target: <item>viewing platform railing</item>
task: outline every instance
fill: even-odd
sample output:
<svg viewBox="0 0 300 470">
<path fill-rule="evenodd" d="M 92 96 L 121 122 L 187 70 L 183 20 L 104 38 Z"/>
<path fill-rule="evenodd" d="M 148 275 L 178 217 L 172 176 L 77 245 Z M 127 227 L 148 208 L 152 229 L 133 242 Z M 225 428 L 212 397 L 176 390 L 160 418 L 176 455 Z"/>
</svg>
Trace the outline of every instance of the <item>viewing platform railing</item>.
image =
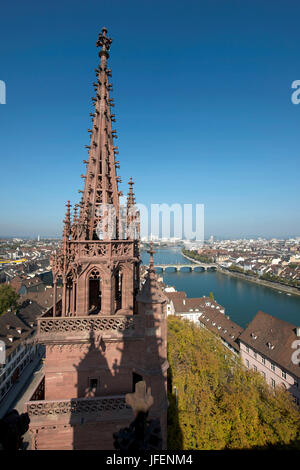
<svg viewBox="0 0 300 470">
<path fill-rule="evenodd" d="M 87 422 L 88 421 L 100 421 L 126 419 L 132 419 L 133 415 L 132 409 L 126 404 L 125 395 L 113 395 L 115 396 L 84 398 L 80 398 L 57 400 L 32 400 L 25 403 L 25 410 L 29 415 L 30 420 L 33 425 L 36 421 L 42 422 L 44 418 L 49 423 L 49 417 L 54 421 L 63 420 L 71 424 Z"/>
<path fill-rule="evenodd" d="M 130 315 L 121 315 L 105 316 L 101 315 L 94 315 L 75 317 L 42 317 L 38 318 L 38 329 L 37 334 L 39 343 L 56 342 L 66 342 L 74 340 L 79 340 L 84 341 L 94 336 L 100 336 L 107 338 L 128 338 L 134 336 L 139 335 L 141 328 L 141 317 Z"/>
</svg>

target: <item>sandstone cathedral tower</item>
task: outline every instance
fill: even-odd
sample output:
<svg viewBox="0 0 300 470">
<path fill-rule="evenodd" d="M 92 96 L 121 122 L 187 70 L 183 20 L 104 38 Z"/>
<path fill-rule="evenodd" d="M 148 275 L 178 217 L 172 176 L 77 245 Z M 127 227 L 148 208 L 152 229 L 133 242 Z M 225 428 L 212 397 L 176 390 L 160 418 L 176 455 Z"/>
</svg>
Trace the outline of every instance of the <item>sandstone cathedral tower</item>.
<svg viewBox="0 0 300 470">
<path fill-rule="evenodd" d="M 111 127 L 116 117 L 110 112 L 114 102 L 109 96 L 112 86 L 109 82 L 111 71 L 107 65 L 112 40 L 107 36 L 107 31 L 104 27 L 98 38 L 100 64 L 96 71 L 94 107 L 90 132 L 89 158 L 85 161 L 86 169 L 81 200 L 71 215 L 71 206 L 68 201 L 64 225 L 62 248 L 51 260 L 54 286 L 53 306 L 38 319 L 38 341 L 46 346 L 44 374 L 26 408 L 31 420 L 32 449 L 113 449 L 113 433 L 130 423 L 134 417 L 132 411 L 125 401 L 125 394 L 134 391 L 136 382 L 144 379 L 155 401 L 149 412 L 150 418 L 160 418 L 164 444 L 166 448 L 167 410 L 167 367 L 166 298 L 157 281 L 153 263 L 153 249 L 150 250 L 150 264 L 144 285 L 140 285 L 139 213 L 135 205 L 132 180 L 130 180 L 127 204 L 121 206 L 120 199 L 117 153 L 118 148 L 113 144 L 117 132 Z M 62 286 L 61 300 L 56 295 L 58 284 Z"/>
</svg>

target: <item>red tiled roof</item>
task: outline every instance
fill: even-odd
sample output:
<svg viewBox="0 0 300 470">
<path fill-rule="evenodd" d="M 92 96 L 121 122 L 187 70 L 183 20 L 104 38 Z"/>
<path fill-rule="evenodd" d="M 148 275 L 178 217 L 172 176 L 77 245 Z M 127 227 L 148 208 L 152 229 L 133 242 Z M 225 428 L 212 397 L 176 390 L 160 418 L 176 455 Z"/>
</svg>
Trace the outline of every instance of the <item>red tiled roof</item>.
<svg viewBox="0 0 300 470">
<path fill-rule="evenodd" d="M 296 334 L 296 327 L 292 324 L 279 319 L 261 311 L 259 311 L 249 325 L 240 336 L 240 341 L 274 362 L 293 374 L 300 378 L 300 364 L 297 365 L 292 362 L 292 354 L 297 350 L 292 348 L 293 342 L 300 339 Z"/>
<path fill-rule="evenodd" d="M 243 328 L 231 320 L 225 315 L 218 310 L 207 307 L 204 313 L 199 317 L 199 321 L 204 324 L 206 328 L 213 332 L 217 334 L 225 341 L 229 344 L 237 351 L 239 351 L 239 343 L 238 339 L 242 332 L 243 332 Z"/>
</svg>

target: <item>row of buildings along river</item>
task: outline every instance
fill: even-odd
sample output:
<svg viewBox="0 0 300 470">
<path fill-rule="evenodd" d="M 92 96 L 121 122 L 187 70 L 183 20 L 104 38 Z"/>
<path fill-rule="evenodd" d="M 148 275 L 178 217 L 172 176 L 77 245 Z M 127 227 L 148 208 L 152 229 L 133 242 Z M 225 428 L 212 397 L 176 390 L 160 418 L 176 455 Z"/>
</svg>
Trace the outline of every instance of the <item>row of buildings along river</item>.
<svg viewBox="0 0 300 470">
<path fill-rule="evenodd" d="M 262 374 L 268 384 L 272 387 L 281 386 L 290 391 L 296 403 L 300 406 L 300 297 L 288 294 L 241 279 L 230 276 L 222 272 L 209 270 L 203 271 L 174 271 L 171 267 L 161 273 L 169 301 L 168 306 L 168 314 L 178 315 L 208 329 L 220 337 L 223 343 L 234 353 L 240 356 L 244 365 L 248 368 Z M 188 264 L 187 259 L 181 255 L 181 248 L 176 247 L 156 250 L 155 265 L 171 265 Z M 144 263 L 148 264 L 147 253 L 143 252 L 142 257 Z"/>
</svg>

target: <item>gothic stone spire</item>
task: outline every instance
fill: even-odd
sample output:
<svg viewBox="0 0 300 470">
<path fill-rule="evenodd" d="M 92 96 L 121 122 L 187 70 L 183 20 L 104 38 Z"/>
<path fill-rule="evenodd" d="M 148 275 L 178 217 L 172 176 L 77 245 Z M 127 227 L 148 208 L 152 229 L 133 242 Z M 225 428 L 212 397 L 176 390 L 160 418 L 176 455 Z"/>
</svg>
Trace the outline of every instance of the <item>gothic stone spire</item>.
<svg viewBox="0 0 300 470">
<path fill-rule="evenodd" d="M 108 82 L 111 75 L 111 70 L 107 68 L 107 60 L 109 56 L 108 52 L 113 39 L 108 37 L 106 28 L 103 28 L 98 38 L 96 45 L 101 49 L 99 53 L 100 61 L 100 66 L 95 70 L 97 75 L 97 81 L 93 83 L 96 93 L 96 97 L 92 99 L 95 110 L 91 115 L 93 119 L 92 129 L 89 129 L 90 134 L 90 145 L 86 146 L 89 151 L 89 156 L 88 161 L 84 161 L 87 166 L 85 175 L 82 175 L 85 181 L 82 201 L 83 205 L 80 212 L 80 223 L 87 225 L 87 234 L 83 232 L 88 239 L 100 239 L 105 238 L 105 233 L 110 229 L 102 224 L 104 219 L 109 222 L 108 211 L 108 205 L 110 205 L 110 210 L 114 211 L 116 216 L 115 222 L 115 228 L 112 229 L 112 234 L 111 238 L 118 238 L 119 193 L 118 184 L 121 180 L 116 171 L 119 162 L 114 159 L 117 152 L 117 148 L 114 144 L 114 139 L 117 138 L 116 130 L 112 128 L 112 124 L 115 120 L 114 114 L 111 114 L 111 107 L 114 106 L 112 98 L 110 99 L 109 93 L 112 89 L 112 84 Z"/>
<path fill-rule="evenodd" d="M 96 97 L 94 101 L 95 110 L 92 114 L 93 124 L 89 130 L 91 137 L 89 148 L 89 158 L 85 162 L 87 166 L 86 172 L 83 176 L 85 182 L 80 203 L 75 208 L 73 219 L 71 222 L 70 204 L 68 203 L 65 221 L 63 247 L 52 262 L 54 277 L 63 279 L 63 287 L 61 312 L 62 316 L 84 316 L 90 314 L 99 314 L 111 315 L 121 311 L 132 314 L 135 307 L 135 297 L 139 287 L 139 265 L 140 261 L 139 248 L 139 212 L 135 210 L 135 206 L 126 214 L 123 207 L 120 215 L 118 182 L 121 178 L 115 173 L 119 162 L 114 159 L 118 149 L 114 145 L 115 132 L 112 128 L 114 116 L 111 112 L 112 101 L 109 97 L 111 86 L 108 80 L 111 73 L 107 66 L 108 53 L 112 41 L 107 35 L 107 31 L 104 27 L 98 38 L 97 45 L 100 49 L 100 66 L 96 69 L 98 82 L 95 82 Z M 130 204 L 135 202 L 130 180 Z M 126 215 L 128 224 L 125 231 Z M 79 217 L 76 209 L 79 208 Z"/>
</svg>

